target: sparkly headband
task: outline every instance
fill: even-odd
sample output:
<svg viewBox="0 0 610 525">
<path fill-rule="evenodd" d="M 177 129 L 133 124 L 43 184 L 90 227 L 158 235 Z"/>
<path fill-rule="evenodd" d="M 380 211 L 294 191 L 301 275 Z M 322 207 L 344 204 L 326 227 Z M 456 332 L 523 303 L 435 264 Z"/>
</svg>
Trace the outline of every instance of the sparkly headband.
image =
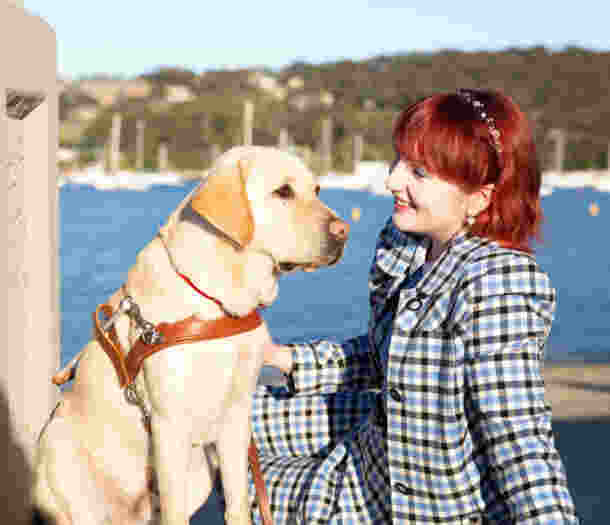
<svg viewBox="0 0 610 525">
<path fill-rule="evenodd" d="M 463 89 L 458 89 L 457 94 L 460 97 L 472 106 L 477 115 L 478 119 L 486 123 L 488 130 L 493 142 L 494 147 L 497 153 L 501 153 L 503 149 L 500 139 L 500 133 L 495 124 L 495 119 L 487 113 L 484 103 L 477 99 L 471 90 Z"/>
</svg>

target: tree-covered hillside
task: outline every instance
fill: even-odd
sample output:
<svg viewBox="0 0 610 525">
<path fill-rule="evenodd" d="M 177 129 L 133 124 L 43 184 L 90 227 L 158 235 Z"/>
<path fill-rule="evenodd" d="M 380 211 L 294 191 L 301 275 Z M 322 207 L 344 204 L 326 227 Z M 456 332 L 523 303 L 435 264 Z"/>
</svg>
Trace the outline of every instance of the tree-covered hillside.
<svg viewBox="0 0 610 525">
<path fill-rule="evenodd" d="M 209 164 L 212 144 L 223 150 L 241 141 L 243 101 L 250 100 L 255 104 L 253 142 L 262 145 L 277 144 L 281 128 L 286 129 L 292 143 L 314 158 L 319 146 L 322 118 L 329 116 L 333 119 L 334 166 L 339 170 L 349 170 L 353 136 L 358 133 L 364 137 L 364 160 L 391 158 L 389 137 L 394 114 L 408 104 L 431 93 L 454 90 L 458 87 L 487 87 L 501 89 L 515 99 L 534 121 L 537 142 L 543 164 L 549 166 L 552 162 L 553 141 L 549 136 L 550 129 L 559 128 L 567 131 L 566 169 L 602 168 L 606 166 L 610 133 L 610 52 L 597 52 L 571 47 L 553 52 L 543 47 L 492 52 L 466 52 L 447 50 L 434 53 L 411 53 L 392 56 L 379 56 L 368 60 L 318 64 L 296 63 L 278 71 L 263 70 L 207 71 L 202 74 L 171 67 L 122 81 L 126 87 L 132 82 L 146 83 L 151 87 L 144 95 L 130 96 L 127 88 L 110 104 L 98 104 L 95 114 L 78 133 L 63 139 L 64 145 L 89 149 L 101 146 L 107 142 L 113 113 L 120 112 L 123 116 L 121 147 L 127 166 L 136 163 L 136 120 L 145 120 L 145 167 L 156 165 L 156 152 L 160 141 L 168 143 L 170 163 L 179 169 L 201 169 Z M 90 96 L 84 96 L 82 79 L 69 84 L 62 94 L 60 109 L 64 124 L 68 125 L 72 110 L 85 103 L 91 105 Z"/>
</svg>

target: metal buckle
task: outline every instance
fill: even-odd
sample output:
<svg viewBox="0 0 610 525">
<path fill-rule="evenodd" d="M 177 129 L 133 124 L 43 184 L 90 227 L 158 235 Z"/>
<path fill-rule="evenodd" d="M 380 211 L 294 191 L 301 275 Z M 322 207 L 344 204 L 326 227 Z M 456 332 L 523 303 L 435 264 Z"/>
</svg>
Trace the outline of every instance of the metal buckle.
<svg viewBox="0 0 610 525">
<path fill-rule="evenodd" d="M 124 395 L 127 402 L 138 407 L 141 413 L 142 417 L 142 422 L 144 427 L 149 434 L 151 433 L 151 420 L 150 413 L 146 407 L 141 395 L 140 392 L 138 392 L 135 380 L 126 386 L 124 390 Z"/>
<path fill-rule="evenodd" d="M 124 313 L 136 324 L 137 335 L 145 344 L 150 345 L 158 344 L 163 342 L 163 334 L 157 330 L 153 324 L 147 321 L 142 317 L 140 308 L 135 301 L 130 295 L 126 295 L 120 302 L 118 307 L 113 313 L 111 317 L 103 323 L 102 329 L 106 332 L 113 326 L 120 315 Z"/>
</svg>

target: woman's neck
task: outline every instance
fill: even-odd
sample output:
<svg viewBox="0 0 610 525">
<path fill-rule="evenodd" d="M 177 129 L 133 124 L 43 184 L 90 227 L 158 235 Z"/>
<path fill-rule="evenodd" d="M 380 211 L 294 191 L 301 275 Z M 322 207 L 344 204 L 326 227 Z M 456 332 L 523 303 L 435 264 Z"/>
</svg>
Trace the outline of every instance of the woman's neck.
<svg viewBox="0 0 610 525">
<path fill-rule="evenodd" d="M 439 258 L 442 254 L 449 246 L 454 239 L 455 239 L 463 229 L 459 228 L 448 240 L 440 240 L 431 238 L 431 243 L 429 248 L 426 254 L 426 263 L 432 262 Z"/>
</svg>

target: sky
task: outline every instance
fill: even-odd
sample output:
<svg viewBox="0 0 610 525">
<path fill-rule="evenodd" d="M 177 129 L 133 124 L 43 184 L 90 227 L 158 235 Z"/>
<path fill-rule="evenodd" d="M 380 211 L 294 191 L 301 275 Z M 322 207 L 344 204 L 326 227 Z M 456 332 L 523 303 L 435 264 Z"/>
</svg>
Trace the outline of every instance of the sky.
<svg viewBox="0 0 610 525">
<path fill-rule="evenodd" d="M 610 3 L 606 0 L 580 0 L 573 2 L 558 0 L 511 0 L 507 3 L 490 0 L 424 0 L 417 2 L 402 0 L 363 1 L 359 0 L 257 1 L 224 0 L 174 1 L 106 0 L 99 2 L 68 0 L 23 0 L 24 8 L 46 21 L 57 33 L 58 75 L 69 80 L 102 72 L 129 78 L 167 66 L 175 66 L 201 73 L 207 70 L 246 67 L 263 67 L 277 70 L 297 61 L 317 64 L 345 59 L 359 60 L 381 55 L 454 49 L 463 51 L 492 50 L 539 45 L 555 50 L 574 45 L 594 50 L 610 51 Z"/>
</svg>

